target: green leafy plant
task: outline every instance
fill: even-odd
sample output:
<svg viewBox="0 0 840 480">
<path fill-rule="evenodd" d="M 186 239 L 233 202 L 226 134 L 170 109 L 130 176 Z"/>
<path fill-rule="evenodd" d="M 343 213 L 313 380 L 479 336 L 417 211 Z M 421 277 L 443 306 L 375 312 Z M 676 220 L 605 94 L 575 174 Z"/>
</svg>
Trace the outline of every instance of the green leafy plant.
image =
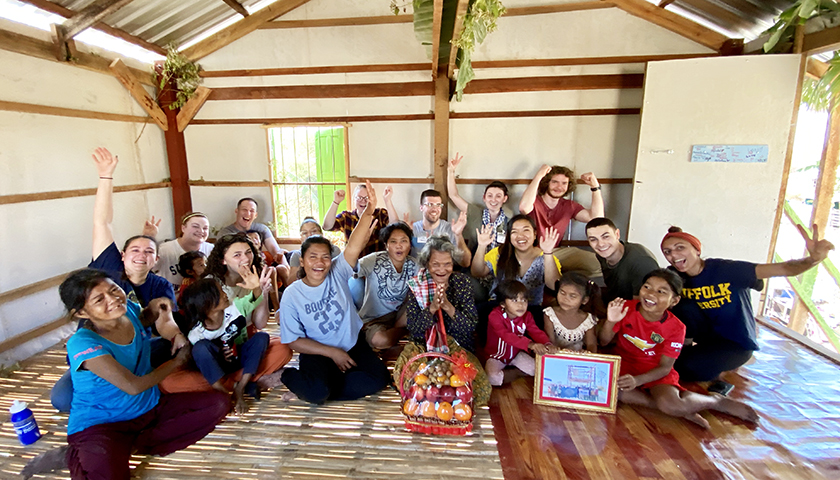
<svg viewBox="0 0 840 480">
<path fill-rule="evenodd" d="M 832 13 L 840 13 L 840 7 L 835 0 L 798 0 L 795 4 L 782 12 L 779 16 L 775 24 L 763 33 L 770 34 L 770 37 L 763 47 L 765 53 L 779 53 L 780 47 L 792 43 L 795 29 L 797 25 L 804 25 L 811 17 L 824 15 Z"/>
<path fill-rule="evenodd" d="M 199 73 L 201 70 L 201 66 L 180 53 L 174 45 L 169 45 L 166 47 L 167 55 L 158 78 L 160 90 L 162 92 L 174 85 L 176 93 L 176 100 L 167 107 L 173 109 L 179 108 L 194 95 L 196 90 L 201 84 L 203 80 Z"/>
<path fill-rule="evenodd" d="M 462 101 L 464 87 L 474 78 L 474 71 L 471 65 L 471 55 L 475 48 L 483 42 L 488 34 L 496 30 L 498 18 L 507 11 L 500 0 L 472 0 L 464 20 L 464 26 L 461 35 L 454 43 L 460 49 L 459 53 L 458 74 L 456 82 L 456 101 Z"/>
<path fill-rule="evenodd" d="M 438 58 L 440 66 L 448 63 L 450 59 L 450 48 L 443 47 L 454 43 L 458 49 L 456 65 L 458 71 L 455 90 L 457 102 L 462 100 L 464 87 L 474 78 L 474 72 L 471 66 L 471 56 L 475 48 L 485 40 L 486 36 L 497 28 L 497 19 L 507 11 L 500 0 L 470 0 L 468 8 L 463 21 L 463 30 L 459 38 L 453 42 L 452 36 L 454 28 L 458 0 L 444 0 L 441 21 L 440 46 Z M 433 34 L 434 0 L 413 0 L 414 26 L 415 35 L 419 42 L 426 47 L 427 54 L 430 58 L 432 53 Z M 395 13 L 399 13 L 398 4 L 392 3 L 391 8 Z"/>
<path fill-rule="evenodd" d="M 820 111 L 828 111 L 832 106 L 832 99 L 840 99 L 840 53 L 834 52 L 833 58 L 828 61 L 829 68 L 822 77 L 818 80 L 806 77 L 803 83 L 802 100 L 811 110 Z M 837 108 L 840 101 L 835 100 L 833 108 Z"/>
</svg>

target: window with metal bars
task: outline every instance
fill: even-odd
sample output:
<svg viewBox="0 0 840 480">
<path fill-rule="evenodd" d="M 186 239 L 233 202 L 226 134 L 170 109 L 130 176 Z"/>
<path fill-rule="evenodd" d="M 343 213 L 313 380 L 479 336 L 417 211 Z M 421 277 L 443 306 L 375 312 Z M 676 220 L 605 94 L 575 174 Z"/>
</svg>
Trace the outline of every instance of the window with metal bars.
<svg viewBox="0 0 840 480">
<path fill-rule="evenodd" d="M 349 190 L 348 175 L 349 169 L 347 127 L 339 125 L 325 126 L 273 126 L 267 129 L 272 181 L 272 195 L 277 236 L 298 238 L 301 223 L 306 216 L 314 217 L 320 224 L 331 204 L 335 190 Z M 346 200 L 338 208 L 338 212 L 347 209 Z M 330 233 L 338 233 L 343 243 L 343 236 L 338 232 L 325 232 L 328 237 Z"/>
</svg>

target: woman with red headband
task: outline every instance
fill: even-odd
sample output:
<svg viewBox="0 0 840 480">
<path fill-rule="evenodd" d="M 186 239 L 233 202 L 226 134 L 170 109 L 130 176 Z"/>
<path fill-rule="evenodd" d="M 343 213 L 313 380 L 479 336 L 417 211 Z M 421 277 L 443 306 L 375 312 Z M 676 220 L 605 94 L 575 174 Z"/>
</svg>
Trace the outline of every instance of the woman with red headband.
<svg viewBox="0 0 840 480">
<path fill-rule="evenodd" d="M 726 395 L 733 387 L 718 378 L 721 373 L 735 369 L 746 363 L 759 348 L 756 339 L 756 326 L 749 289 L 762 289 L 760 279 L 781 276 L 796 276 L 819 264 L 834 247 L 829 241 L 819 238 L 818 228 L 814 224 L 812 240 L 803 227 L 797 226 L 804 239 L 809 256 L 805 258 L 778 263 L 763 264 L 714 258 L 700 259 L 701 243 L 695 236 L 682 231 L 679 227 L 671 227 L 661 242 L 661 250 L 666 259 L 684 280 L 681 300 L 674 309 L 674 313 L 687 327 L 685 345 L 674 366 L 683 381 L 715 381 L 708 390 Z"/>
</svg>

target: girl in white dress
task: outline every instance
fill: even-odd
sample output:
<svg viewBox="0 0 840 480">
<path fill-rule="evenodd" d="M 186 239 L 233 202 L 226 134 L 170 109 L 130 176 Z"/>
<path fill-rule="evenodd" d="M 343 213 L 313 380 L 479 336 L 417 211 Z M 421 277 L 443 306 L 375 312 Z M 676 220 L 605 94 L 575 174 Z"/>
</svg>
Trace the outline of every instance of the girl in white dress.
<svg viewBox="0 0 840 480">
<path fill-rule="evenodd" d="M 552 344 L 560 348 L 577 351 L 585 349 L 592 353 L 597 353 L 597 339 L 595 333 L 597 318 L 593 315 L 581 310 L 582 306 L 588 303 L 597 287 L 584 276 L 575 272 L 570 272 L 563 275 L 557 284 L 557 306 L 544 308 L 545 320 L 544 327 Z"/>
</svg>

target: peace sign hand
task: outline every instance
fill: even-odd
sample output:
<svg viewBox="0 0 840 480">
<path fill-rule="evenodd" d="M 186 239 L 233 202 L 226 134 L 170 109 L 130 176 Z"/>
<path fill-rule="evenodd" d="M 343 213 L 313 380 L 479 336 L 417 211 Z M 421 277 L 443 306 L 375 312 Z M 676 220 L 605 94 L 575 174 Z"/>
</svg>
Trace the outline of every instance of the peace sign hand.
<svg viewBox="0 0 840 480">
<path fill-rule="evenodd" d="M 806 230 L 802 225 L 797 225 L 797 228 L 805 241 L 806 248 L 811 258 L 815 264 L 822 262 L 827 256 L 829 251 L 833 250 L 835 247 L 831 242 L 825 239 L 819 239 L 819 227 L 815 224 L 812 225 L 813 238 L 809 238 Z"/>
<path fill-rule="evenodd" d="M 449 160 L 448 164 L 448 168 L 450 172 L 454 172 L 463 159 L 463 156 L 460 156 L 458 152 L 456 152 L 455 156 Z"/>
</svg>

